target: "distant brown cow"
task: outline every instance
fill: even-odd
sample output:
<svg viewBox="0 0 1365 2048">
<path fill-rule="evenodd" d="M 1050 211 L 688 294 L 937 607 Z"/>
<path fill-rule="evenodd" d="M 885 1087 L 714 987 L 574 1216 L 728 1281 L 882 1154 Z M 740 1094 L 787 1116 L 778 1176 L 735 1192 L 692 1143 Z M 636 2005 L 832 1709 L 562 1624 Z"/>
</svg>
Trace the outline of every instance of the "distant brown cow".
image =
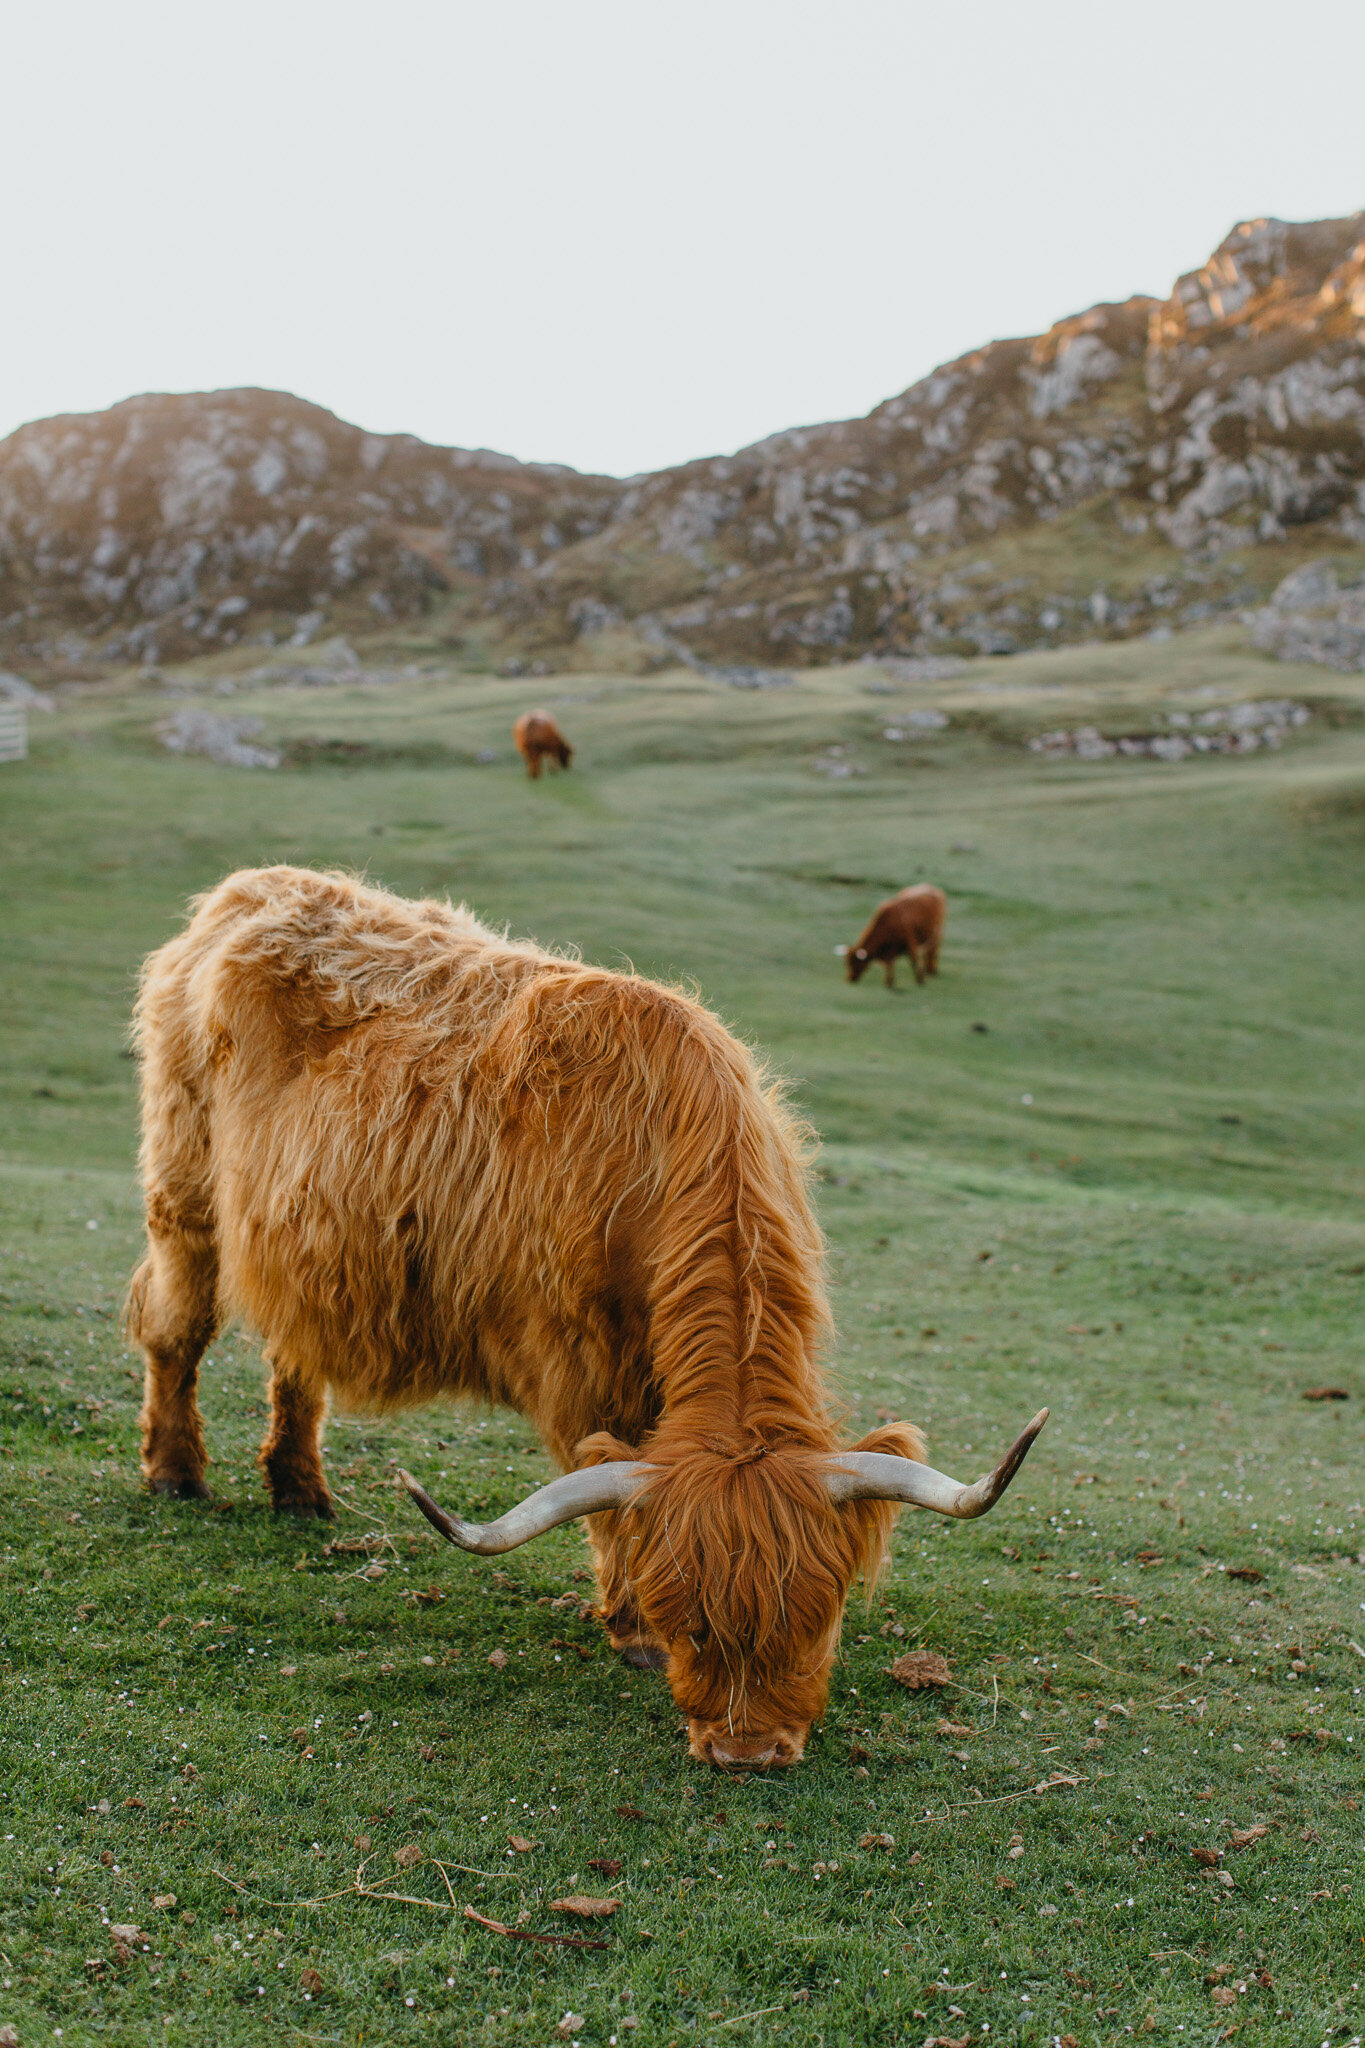
<svg viewBox="0 0 1365 2048">
<path fill-rule="evenodd" d="M 533 711 L 522 714 L 517 720 L 513 729 L 514 742 L 526 762 L 528 776 L 534 780 L 540 776 L 542 761 L 547 758 L 554 760 L 562 770 L 570 766 L 573 749 L 565 739 L 553 717 L 545 711 Z"/>
<path fill-rule="evenodd" d="M 946 915 L 946 899 L 943 891 L 933 885 L 921 884 L 908 887 L 880 905 L 855 946 L 839 949 L 846 959 L 848 981 L 857 983 L 873 959 L 882 961 L 887 988 L 895 988 L 895 962 L 903 954 L 908 956 L 918 984 L 938 971 L 938 956 Z"/>
</svg>

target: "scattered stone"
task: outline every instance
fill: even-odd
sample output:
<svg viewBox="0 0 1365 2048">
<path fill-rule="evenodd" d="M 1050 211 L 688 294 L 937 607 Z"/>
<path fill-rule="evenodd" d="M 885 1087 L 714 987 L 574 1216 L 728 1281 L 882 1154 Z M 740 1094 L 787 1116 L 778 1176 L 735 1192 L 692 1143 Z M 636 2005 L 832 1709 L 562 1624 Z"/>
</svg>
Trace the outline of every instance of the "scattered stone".
<svg viewBox="0 0 1365 2048">
<path fill-rule="evenodd" d="M 885 677 L 896 683 L 919 681 L 941 681 L 954 679 L 965 672 L 967 664 L 956 656 L 927 656 L 917 657 L 865 655 L 862 660 L 876 665 Z M 881 694 L 873 683 L 863 686 L 872 693 Z"/>
<path fill-rule="evenodd" d="M 833 745 L 812 762 L 812 771 L 834 780 L 848 779 L 869 773 L 866 766 L 849 757 L 846 749 L 841 745 Z"/>
<path fill-rule="evenodd" d="M 943 730 L 950 724 L 946 714 L 931 708 L 918 708 L 902 714 L 897 723 L 884 729 L 882 735 L 885 740 L 898 743 L 922 739 L 931 733 Z"/>
<path fill-rule="evenodd" d="M 723 667 L 712 667 L 708 665 L 704 672 L 725 683 L 732 688 L 747 690 L 767 690 L 793 687 L 796 679 L 788 672 L 747 665 L 735 665 Z"/>
<path fill-rule="evenodd" d="M 1288 731 L 1308 723 L 1311 714 L 1307 706 L 1287 700 L 1268 700 L 1209 710 L 1196 717 L 1180 712 L 1170 713 L 1171 732 L 1107 737 L 1092 726 L 1048 732 L 1029 739 L 1028 749 L 1051 761 L 1069 757 L 1092 762 L 1117 756 L 1153 758 L 1173 763 L 1206 753 L 1250 753 L 1262 747 L 1277 748 Z"/>
<path fill-rule="evenodd" d="M 163 747 L 175 754 L 204 756 L 217 764 L 245 768 L 278 769 L 283 755 L 279 749 L 252 744 L 252 737 L 261 731 L 261 721 L 253 718 L 232 719 L 201 711 L 186 709 L 158 728 Z"/>
</svg>

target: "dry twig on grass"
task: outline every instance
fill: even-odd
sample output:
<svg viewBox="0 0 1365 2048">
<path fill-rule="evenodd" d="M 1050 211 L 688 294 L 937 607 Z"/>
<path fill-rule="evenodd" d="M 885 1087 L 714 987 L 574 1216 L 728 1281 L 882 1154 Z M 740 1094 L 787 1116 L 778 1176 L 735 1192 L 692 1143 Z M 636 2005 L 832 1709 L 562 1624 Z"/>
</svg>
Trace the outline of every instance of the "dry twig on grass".
<svg viewBox="0 0 1365 2048">
<path fill-rule="evenodd" d="M 549 1945 L 560 1945 L 580 1949 L 603 1950 L 611 1945 L 601 1940 L 552 1933 L 548 1934 L 536 1933 L 495 1920 L 481 1914 L 471 1905 L 465 1905 L 463 1916 L 492 1932 L 514 1939 Z"/>
</svg>

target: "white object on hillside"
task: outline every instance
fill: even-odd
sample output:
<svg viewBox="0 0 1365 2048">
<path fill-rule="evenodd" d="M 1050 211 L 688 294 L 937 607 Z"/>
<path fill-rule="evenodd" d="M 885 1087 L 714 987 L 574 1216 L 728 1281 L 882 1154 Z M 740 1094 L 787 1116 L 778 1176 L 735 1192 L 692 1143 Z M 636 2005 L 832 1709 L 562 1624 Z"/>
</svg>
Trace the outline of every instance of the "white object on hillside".
<svg viewBox="0 0 1365 2048">
<path fill-rule="evenodd" d="M 0 762 L 20 761 L 26 759 L 28 754 L 26 713 L 22 706 L 0 700 Z"/>
<path fill-rule="evenodd" d="M 16 704 L 28 710 L 49 712 L 55 710 L 54 700 L 47 694 L 40 691 L 16 674 L 0 671 L 0 701 Z"/>
</svg>

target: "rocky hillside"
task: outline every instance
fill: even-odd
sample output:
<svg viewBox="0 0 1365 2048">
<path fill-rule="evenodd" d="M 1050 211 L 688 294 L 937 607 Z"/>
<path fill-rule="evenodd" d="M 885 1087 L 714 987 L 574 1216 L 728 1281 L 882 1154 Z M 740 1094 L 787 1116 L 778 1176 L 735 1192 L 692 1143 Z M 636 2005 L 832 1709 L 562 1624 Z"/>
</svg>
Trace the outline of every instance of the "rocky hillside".
<svg viewBox="0 0 1365 2048">
<path fill-rule="evenodd" d="M 1139 297 L 1067 318 L 1041 337 L 992 343 L 942 368 L 861 420 L 789 431 L 736 454 L 623 481 L 362 432 L 291 396 L 257 391 L 133 399 L 103 414 L 37 422 L 0 443 L 0 659 L 19 666 L 176 658 L 239 640 L 274 644 L 416 620 L 470 662 L 699 660 L 784 666 L 863 653 L 993 652 L 1152 629 L 1252 603 L 1308 561 L 1359 567 L 1365 547 L 1365 214 L 1320 223 L 1245 222 L 1164 301 Z"/>
<path fill-rule="evenodd" d="M 607 524 L 621 495 L 621 484 L 496 455 L 431 447 L 411 436 L 372 436 L 290 395 L 245 389 L 206 395 L 139 397 L 97 415 L 62 417 L 25 426 L 0 445 L 0 645 L 18 655 L 77 657 L 94 645 L 106 659 L 158 659 L 250 637 L 306 643 L 339 614 L 371 625 L 425 614 L 456 587 L 494 593 L 535 568 L 547 551 L 571 547 Z"/>
</svg>

